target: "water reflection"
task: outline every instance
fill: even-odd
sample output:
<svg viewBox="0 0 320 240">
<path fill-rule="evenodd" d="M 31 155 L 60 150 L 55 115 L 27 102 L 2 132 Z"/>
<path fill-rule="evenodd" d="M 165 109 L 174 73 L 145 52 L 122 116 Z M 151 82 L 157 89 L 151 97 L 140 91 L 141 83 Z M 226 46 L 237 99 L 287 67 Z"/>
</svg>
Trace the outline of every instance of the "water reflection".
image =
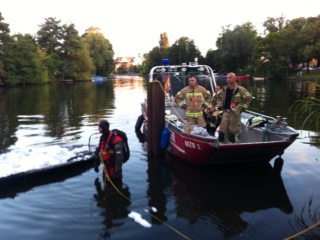
<svg viewBox="0 0 320 240">
<path fill-rule="evenodd" d="M 105 239 L 105 238 L 109 239 L 111 236 L 110 230 L 114 227 L 118 227 L 124 225 L 129 212 L 127 208 L 130 206 L 130 194 L 128 186 L 124 185 L 122 181 L 114 183 L 115 185 L 122 195 L 119 194 L 114 187 L 109 184 L 106 185 L 102 188 L 99 178 L 96 178 L 94 182 L 96 189 L 96 194 L 94 194 L 94 198 L 97 202 L 97 206 L 101 209 L 101 214 L 104 218 L 102 224 L 105 228 L 100 231 L 100 236 Z M 124 195 L 125 197 L 121 196 Z"/>
<path fill-rule="evenodd" d="M 301 80 L 296 80 L 294 85 L 292 85 L 292 90 L 298 97 L 299 95 L 306 96 L 311 96 L 316 97 L 318 94 L 320 89 L 317 86 L 317 81 L 303 80 L 299 79 Z"/>
<path fill-rule="evenodd" d="M 55 143 L 62 143 L 69 140 L 76 141 L 80 138 L 83 131 L 82 126 L 87 122 L 97 122 L 101 116 L 106 115 L 105 109 L 109 109 L 111 114 L 114 107 L 114 90 L 113 81 L 106 81 L 102 84 L 98 84 L 91 82 L 77 83 L 67 84 L 63 83 L 48 85 L 34 86 L 30 86 L 8 89 L 0 89 L 0 154 L 6 151 L 20 139 L 26 138 L 29 131 L 33 133 L 31 140 L 42 138 L 50 138 L 50 144 L 53 138 Z M 29 142 L 31 145 L 35 143 Z"/>
<path fill-rule="evenodd" d="M 177 217 L 182 217 L 186 219 L 192 224 L 205 219 L 211 222 L 221 231 L 225 238 L 232 236 L 241 232 L 246 229 L 249 223 L 242 219 L 241 214 L 244 212 L 253 212 L 273 208 L 279 208 L 283 213 L 288 214 L 293 212 L 293 207 L 289 199 L 280 174 L 282 169 L 283 161 L 281 158 L 276 159 L 273 167 L 268 163 L 264 163 L 244 165 L 226 165 L 207 167 L 198 167 L 187 164 L 167 154 L 166 159 L 170 164 L 164 164 L 163 160 L 149 159 L 148 177 L 149 183 L 148 194 L 151 206 L 156 206 L 159 211 L 157 213 L 159 218 L 165 221 L 167 217 L 165 212 L 167 199 L 172 195 L 175 200 L 175 209 Z"/>
<path fill-rule="evenodd" d="M 311 240 L 316 239 L 320 239 L 320 203 L 318 198 L 314 196 L 311 196 L 308 200 L 306 206 L 305 206 L 301 209 L 300 213 L 295 215 L 294 217 L 295 218 L 290 221 L 289 226 L 292 228 L 287 230 L 288 234 L 287 238 L 285 238 L 286 240 L 293 239 L 305 239 L 303 240 L 309 239 Z"/>
</svg>

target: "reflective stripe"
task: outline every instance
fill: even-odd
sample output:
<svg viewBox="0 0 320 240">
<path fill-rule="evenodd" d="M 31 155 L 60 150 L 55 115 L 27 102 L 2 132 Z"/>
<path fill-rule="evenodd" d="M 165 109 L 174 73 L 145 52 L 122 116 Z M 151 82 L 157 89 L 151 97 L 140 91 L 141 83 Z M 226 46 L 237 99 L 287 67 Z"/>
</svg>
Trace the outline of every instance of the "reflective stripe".
<svg viewBox="0 0 320 240">
<path fill-rule="evenodd" d="M 191 112 L 187 111 L 185 114 L 185 116 L 192 117 L 198 117 L 203 116 L 203 113 L 201 112 Z"/>
</svg>

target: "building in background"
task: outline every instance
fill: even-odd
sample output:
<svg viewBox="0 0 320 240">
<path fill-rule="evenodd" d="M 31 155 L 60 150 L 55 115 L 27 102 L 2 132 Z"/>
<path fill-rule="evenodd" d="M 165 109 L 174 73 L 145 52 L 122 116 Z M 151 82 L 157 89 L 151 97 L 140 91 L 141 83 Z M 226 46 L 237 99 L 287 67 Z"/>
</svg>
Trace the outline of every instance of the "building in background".
<svg viewBox="0 0 320 240">
<path fill-rule="evenodd" d="M 117 73 L 132 73 L 136 72 L 135 69 L 137 69 L 138 65 L 141 65 L 142 63 L 142 59 L 139 57 L 118 57 L 114 59 L 114 72 Z"/>
</svg>

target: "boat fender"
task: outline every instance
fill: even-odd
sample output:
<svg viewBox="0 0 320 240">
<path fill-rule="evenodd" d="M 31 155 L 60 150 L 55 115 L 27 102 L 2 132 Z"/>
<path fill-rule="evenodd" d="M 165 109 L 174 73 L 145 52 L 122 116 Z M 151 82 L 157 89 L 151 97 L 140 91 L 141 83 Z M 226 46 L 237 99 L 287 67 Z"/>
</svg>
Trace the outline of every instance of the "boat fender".
<svg viewBox="0 0 320 240">
<path fill-rule="evenodd" d="M 144 120 L 144 116 L 141 114 L 137 119 L 136 123 L 135 128 L 136 131 L 140 131 L 142 125 Z"/>
<path fill-rule="evenodd" d="M 162 130 L 161 134 L 160 147 L 162 150 L 166 150 L 169 144 L 170 136 L 170 132 L 168 128 L 166 127 Z"/>
</svg>

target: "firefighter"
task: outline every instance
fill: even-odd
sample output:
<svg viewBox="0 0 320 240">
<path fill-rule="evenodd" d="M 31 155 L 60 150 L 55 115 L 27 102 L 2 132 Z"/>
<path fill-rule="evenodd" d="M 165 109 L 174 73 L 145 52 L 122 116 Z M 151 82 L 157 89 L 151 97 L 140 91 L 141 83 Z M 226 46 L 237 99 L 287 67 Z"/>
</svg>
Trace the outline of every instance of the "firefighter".
<svg viewBox="0 0 320 240">
<path fill-rule="evenodd" d="M 203 116 L 203 112 L 206 108 L 211 107 L 210 100 L 211 94 L 208 90 L 203 87 L 198 85 L 196 77 L 193 75 L 188 76 L 188 81 L 189 85 L 185 87 L 177 93 L 175 97 L 175 101 L 179 107 L 185 110 L 185 117 L 188 123 L 192 125 L 197 125 L 201 127 L 205 127 L 206 123 Z"/>
<path fill-rule="evenodd" d="M 214 101 L 216 104 L 216 109 L 222 110 L 222 117 L 220 125 L 219 135 L 218 139 L 220 143 L 226 143 L 228 139 L 229 143 L 236 143 L 238 134 L 240 130 L 241 124 L 241 112 L 247 110 L 252 100 L 252 96 L 244 87 L 240 86 L 235 82 L 236 78 L 236 74 L 232 72 L 227 74 L 227 85 L 221 88 L 214 97 L 213 103 Z"/>
</svg>

